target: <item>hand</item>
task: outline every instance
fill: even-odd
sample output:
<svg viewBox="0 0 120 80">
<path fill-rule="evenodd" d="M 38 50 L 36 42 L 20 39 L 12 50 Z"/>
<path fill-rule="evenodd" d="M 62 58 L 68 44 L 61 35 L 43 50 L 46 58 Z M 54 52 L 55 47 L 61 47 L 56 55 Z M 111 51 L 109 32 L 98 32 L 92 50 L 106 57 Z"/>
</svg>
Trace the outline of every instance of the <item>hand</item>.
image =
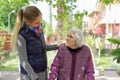
<svg viewBox="0 0 120 80">
<path fill-rule="evenodd" d="M 65 44 L 66 43 L 60 43 L 62 44 L 57 44 L 57 46 L 58 48 Z"/>
<path fill-rule="evenodd" d="M 34 80 L 39 80 L 39 78 L 38 78 Z"/>
<path fill-rule="evenodd" d="M 64 43 L 65 45 L 65 42 L 61 40 L 57 42 L 57 46 L 58 48 L 62 46 Z"/>
</svg>

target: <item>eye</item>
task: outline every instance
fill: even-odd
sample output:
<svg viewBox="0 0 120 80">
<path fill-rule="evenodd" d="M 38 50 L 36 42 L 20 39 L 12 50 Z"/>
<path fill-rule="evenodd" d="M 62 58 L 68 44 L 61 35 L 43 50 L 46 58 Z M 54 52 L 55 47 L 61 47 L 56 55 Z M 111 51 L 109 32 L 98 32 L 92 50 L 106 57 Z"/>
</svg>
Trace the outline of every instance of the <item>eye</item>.
<svg viewBox="0 0 120 80">
<path fill-rule="evenodd" d="M 71 35 L 66 35 L 68 36 L 66 37 L 73 38 L 73 36 Z"/>
<path fill-rule="evenodd" d="M 72 38 L 74 37 L 70 35 L 69 37 Z"/>
</svg>

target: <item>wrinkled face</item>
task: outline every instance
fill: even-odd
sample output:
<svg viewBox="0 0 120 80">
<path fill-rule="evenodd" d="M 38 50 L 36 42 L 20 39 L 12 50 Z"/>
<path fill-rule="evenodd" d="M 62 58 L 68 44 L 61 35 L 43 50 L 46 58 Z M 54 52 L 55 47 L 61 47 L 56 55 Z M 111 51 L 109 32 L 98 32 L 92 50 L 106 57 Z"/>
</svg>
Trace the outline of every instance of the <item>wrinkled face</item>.
<svg viewBox="0 0 120 80">
<path fill-rule="evenodd" d="M 75 33 L 73 32 L 71 32 L 67 34 L 66 41 L 66 45 L 71 48 L 76 48 L 77 47 L 76 44 Z"/>
<path fill-rule="evenodd" d="M 41 24 L 42 20 L 42 16 L 40 14 L 35 20 L 31 22 L 27 21 L 27 23 L 29 26 L 36 27 L 41 26 L 42 22 Z"/>
</svg>

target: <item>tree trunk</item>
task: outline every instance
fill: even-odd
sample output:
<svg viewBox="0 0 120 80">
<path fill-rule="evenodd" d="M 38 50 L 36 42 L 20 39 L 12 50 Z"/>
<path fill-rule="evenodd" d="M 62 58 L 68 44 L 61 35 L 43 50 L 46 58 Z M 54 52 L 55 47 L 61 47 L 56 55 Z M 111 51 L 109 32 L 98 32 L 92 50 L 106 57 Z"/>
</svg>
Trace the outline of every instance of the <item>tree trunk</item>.
<svg viewBox="0 0 120 80">
<path fill-rule="evenodd" d="M 62 17 L 59 16 L 59 18 L 57 23 L 57 27 L 58 35 L 57 40 L 59 43 L 62 39 L 62 30 L 63 24 Z M 61 16 L 63 15 L 63 11 L 61 2 L 59 2 L 57 7 L 57 11 L 58 15 L 62 15 Z"/>
</svg>

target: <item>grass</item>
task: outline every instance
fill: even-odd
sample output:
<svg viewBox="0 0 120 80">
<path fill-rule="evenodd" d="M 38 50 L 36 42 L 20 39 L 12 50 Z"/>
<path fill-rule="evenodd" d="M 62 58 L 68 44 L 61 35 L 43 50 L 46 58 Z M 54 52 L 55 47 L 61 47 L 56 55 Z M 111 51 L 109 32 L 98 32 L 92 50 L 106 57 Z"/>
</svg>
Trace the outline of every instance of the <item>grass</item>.
<svg viewBox="0 0 120 80">
<path fill-rule="evenodd" d="M 2 66 L 0 66 L 0 71 L 18 71 L 19 62 L 18 55 L 14 56 L 15 55 L 10 55 L 10 57 L 5 60 L 2 64 Z M 111 56 L 103 56 L 105 57 L 101 57 L 100 60 L 99 64 L 96 65 L 99 66 L 100 66 L 104 68 L 110 68 L 110 66 L 112 62 L 113 57 Z M 57 52 L 55 51 L 49 51 L 47 52 L 48 62 L 48 69 L 50 69 L 51 63 L 52 63 L 55 56 Z M 95 60 L 99 59 L 97 58 L 99 57 L 95 57 Z M 11 54 L 12 54 L 12 53 L 11 52 Z"/>
<path fill-rule="evenodd" d="M 18 71 L 19 66 L 19 62 L 18 55 L 13 55 L 13 53 L 9 53 L 11 54 L 8 58 L 4 60 L 0 66 L 0 71 Z M 50 68 L 50 66 L 56 54 L 56 51 L 49 51 L 47 52 L 48 62 L 48 68 Z"/>
<path fill-rule="evenodd" d="M 14 54 L 10 53 L 11 55 L 3 61 L 1 65 L 0 66 L 0 71 L 18 71 L 18 64 L 19 66 L 18 56 L 16 55 L 12 55 Z"/>
<path fill-rule="evenodd" d="M 99 63 L 96 65 L 99 66 L 106 68 L 110 68 L 111 66 L 112 61 L 113 63 L 113 57 L 111 56 L 103 56 L 102 58 L 101 56 Z M 96 61 L 98 59 L 96 56 Z"/>
<path fill-rule="evenodd" d="M 56 55 L 57 51 L 48 51 L 47 54 L 48 63 L 48 67 L 50 67 Z"/>
</svg>

